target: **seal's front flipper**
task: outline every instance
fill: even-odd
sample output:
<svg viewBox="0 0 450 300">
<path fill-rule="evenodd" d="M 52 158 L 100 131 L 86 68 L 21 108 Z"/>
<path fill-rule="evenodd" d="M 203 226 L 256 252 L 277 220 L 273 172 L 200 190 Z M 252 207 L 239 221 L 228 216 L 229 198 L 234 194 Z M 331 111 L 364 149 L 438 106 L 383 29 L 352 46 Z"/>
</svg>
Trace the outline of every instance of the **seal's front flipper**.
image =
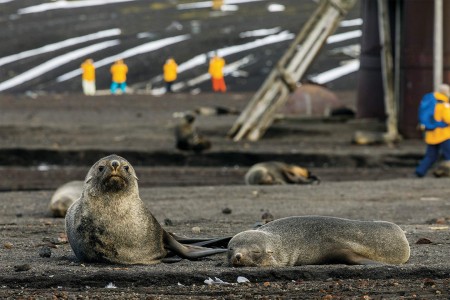
<svg viewBox="0 0 450 300">
<path fill-rule="evenodd" d="M 195 259 L 225 252 L 228 250 L 224 249 L 216 248 L 218 249 L 208 248 L 192 245 L 187 245 L 179 243 L 173 236 L 168 233 L 164 231 L 164 244 L 167 249 L 173 251 L 179 256 L 183 258 L 191 259 Z"/>
</svg>

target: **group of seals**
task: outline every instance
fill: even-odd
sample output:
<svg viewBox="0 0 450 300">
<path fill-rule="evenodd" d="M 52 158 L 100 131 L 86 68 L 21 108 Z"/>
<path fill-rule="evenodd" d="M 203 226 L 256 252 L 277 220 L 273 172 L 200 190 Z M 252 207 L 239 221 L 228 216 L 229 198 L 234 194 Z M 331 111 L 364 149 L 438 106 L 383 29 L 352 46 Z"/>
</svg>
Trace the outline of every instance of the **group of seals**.
<svg viewBox="0 0 450 300">
<path fill-rule="evenodd" d="M 49 210 L 53 217 L 65 217 L 66 213 L 68 209 L 72 204 L 74 202 L 80 197 L 83 189 L 84 181 L 71 181 L 64 184 L 57 188 L 51 198 L 49 206 Z"/>
<path fill-rule="evenodd" d="M 226 249 L 213 249 L 202 247 L 182 244 L 172 235 L 164 230 L 144 204 L 139 195 L 137 177 L 133 168 L 127 160 L 117 155 L 110 155 L 99 160 L 91 167 L 85 179 L 84 186 L 80 199 L 72 204 L 66 214 L 66 231 L 69 242 L 77 258 L 82 261 L 89 262 L 101 262 L 123 264 L 153 264 L 161 262 L 167 255 L 169 249 L 182 258 L 194 259 L 226 251 Z"/>
<path fill-rule="evenodd" d="M 200 247 L 208 243 L 199 243 L 195 246 L 181 243 L 181 239 L 164 230 L 144 204 L 139 195 L 136 172 L 126 159 L 116 155 L 110 155 L 99 160 L 90 169 L 85 179 L 81 195 L 69 208 L 66 215 L 66 231 L 69 242 L 77 258 L 85 262 L 100 262 L 122 264 L 154 264 L 163 261 L 171 251 L 182 258 L 194 259 L 228 251 L 228 262 L 230 266 L 241 267 L 245 266 L 272 267 L 318 264 L 340 263 L 349 264 L 403 264 L 409 259 L 410 251 L 408 242 L 402 229 L 393 223 L 381 221 L 358 221 L 332 217 L 316 216 L 288 217 L 272 221 L 254 230 L 248 230 L 237 234 L 229 240 L 227 249 Z"/>
<path fill-rule="evenodd" d="M 230 240 L 228 246 L 228 261 L 231 266 L 240 267 L 249 266 L 267 267 L 294 266 L 298 265 L 339 263 L 348 264 L 403 264 L 409 259 L 410 253 L 409 245 L 404 233 L 400 227 L 393 223 L 381 221 L 358 221 L 332 217 L 316 216 L 299 216 L 279 219 L 266 224 L 255 230 L 250 230 L 239 233 Z"/>
<path fill-rule="evenodd" d="M 275 161 L 257 163 L 250 168 L 245 175 L 245 183 L 248 185 L 265 185 L 288 184 L 308 184 L 316 182 L 320 182 L 320 179 L 305 168 L 298 166 Z"/>
<path fill-rule="evenodd" d="M 187 113 L 182 116 L 181 122 L 175 127 L 176 148 L 180 150 L 187 151 L 192 151 L 198 153 L 211 148 L 211 142 L 203 136 L 199 135 L 194 125 L 195 117 L 192 113 Z"/>
</svg>

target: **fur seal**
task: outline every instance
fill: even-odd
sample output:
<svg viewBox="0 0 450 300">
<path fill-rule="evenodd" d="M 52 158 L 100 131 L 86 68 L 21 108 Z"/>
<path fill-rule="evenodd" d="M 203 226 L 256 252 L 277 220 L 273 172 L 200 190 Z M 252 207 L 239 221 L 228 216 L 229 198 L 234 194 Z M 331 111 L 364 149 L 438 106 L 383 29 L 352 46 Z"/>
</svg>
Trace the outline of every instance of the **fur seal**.
<svg viewBox="0 0 450 300">
<path fill-rule="evenodd" d="M 258 163 L 250 168 L 245 175 L 245 183 L 248 185 L 265 185 L 288 184 L 309 184 L 315 182 L 319 183 L 320 179 L 305 168 L 290 164 L 274 161 Z"/>
<path fill-rule="evenodd" d="M 238 110 L 234 108 L 230 108 L 219 106 L 210 107 L 206 106 L 200 106 L 202 107 L 197 107 L 194 111 L 196 114 L 206 116 L 210 116 L 231 115 L 237 115 L 241 112 Z"/>
<path fill-rule="evenodd" d="M 214 249 L 182 244 L 176 240 L 174 236 L 165 231 L 146 207 L 139 196 L 137 177 L 133 168 L 127 160 L 117 155 L 110 155 L 99 160 L 91 168 L 86 176 L 83 191 L 80 199 L 72 204 L 66 215 L 66 231 L 69 242 L 77 258 L 82 261 L 89 262 L 99 262 L 123 264 L 153 264 L 161 262 L 171 250 L 181 257 L 193 259 L 227 251 L 224 249 Z"/>
<path fill-rule="evenodd" d="M 333 217 L 317 216 L 296 216 L 275 220 L 254 230 L 250 230 L 239 233 L 230 240 L 228 246 L 228 261 L 231 266 L 239 267 L 248 266 L 271 266 L 271 267 L 337 263 L 350 264 L 403 264 L 409 259 L 410 248 L 404 233 L 400 227 L 393 223 L 382 221 L 359 221 Z"/>
<path fill-rule="evenodd" d="M 188 113 L 183 115 L 181 123 L 176 126 L 175 128 L 176 148 L 180 150 L 189 151 L 193 151 L 199 153 L 203 151 L 211 148 L 211 142 L 204 137 L 198 134 L 196 129 L 194 125 L 195 118 L 194 114 Z"/>
<path fill-rule="evenodd" d="M 433 170 L 433 175 L 436 177 L 450 177 L 450 161 L 446 160 L 439 163 L 437 167 Z"/>
<path fill-rule="evenodd" d="M 80 198 L 83 189 L 84 181 L 70 181 L 58 187 L 52 196 L 49 205 L 49 209 L 53 217 L 65 217 L 66 213 L 68 209 L 76 200 Z"/>
</svg>

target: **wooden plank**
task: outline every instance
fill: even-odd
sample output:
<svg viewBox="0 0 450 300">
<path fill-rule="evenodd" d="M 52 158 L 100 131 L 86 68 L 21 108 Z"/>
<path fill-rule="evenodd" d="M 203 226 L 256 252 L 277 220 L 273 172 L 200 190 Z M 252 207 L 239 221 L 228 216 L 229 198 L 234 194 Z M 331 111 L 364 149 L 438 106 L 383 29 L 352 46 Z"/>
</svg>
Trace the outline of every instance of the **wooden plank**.
<svg viewBox="0 0 450 300">
<path fill-rule="evenodd" d="M 294 91 L 299 81 L 324 44 L 328 36 L 334 32 L 343 16 L 354 6 L 356 0 L 322 0 L 314 13 L 304 26 L 289 48 L 271 72 L 266 80 L 258 91 L 254 96 L 238 118 L 228 133 L 229 137 L 236 141 L 246 138 L 253 141 L 260 139 L 267 129 L 272 123 L 275 115 L 279 108 L 286 102 L 290 92 Z"/>
</svg>

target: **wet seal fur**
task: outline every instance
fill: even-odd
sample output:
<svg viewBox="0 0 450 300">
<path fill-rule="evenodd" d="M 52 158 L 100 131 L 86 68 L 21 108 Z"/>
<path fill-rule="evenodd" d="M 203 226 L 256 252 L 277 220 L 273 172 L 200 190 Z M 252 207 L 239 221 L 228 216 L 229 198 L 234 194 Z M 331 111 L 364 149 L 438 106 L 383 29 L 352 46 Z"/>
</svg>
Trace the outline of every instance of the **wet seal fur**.
<svg viewBox="0 0 450 300">
<path fill-rule="evenodd" d="M 230 266 L 239 267 L 249 266 L 270 267 L 340 263 L 344 264 L 402 264 L 409 260 L 410 248 L 403 230 L 395 224 L 383 221 L 359 221 L 333 217 L 317 216 L 295 216 L 275 220 L 254 230 L 245 231 L 233 236 L 228 245 L 228 262 Z"/>
<path fill-rule="evenodd" d="M 66 213 L 68 209 L 74 202 L 80 198 L 83 189 L 84 181 L 70 181 L 58 187 L 55 191 L 50 200 L 49 209 L 53 217 L 65 217 Z"/>
<path fill-rule="evenodd" d="M 211 148 L 211 142 L 203 136 L 199 135 L 194 125 L 195 117 L 192 113 L 187 113 L 182 116 L 182 121 L 175 128 L 176 148 L 180 150 L 187 151 L 192 151 L 198 153 Z"/>
<path fill-rule="evenodd" d="M 66 230 L 69 242 L 77 258 L 82 261 L 89 262 L 101 262 L 119 264 L 153 264 L 161 262 L 166 256 L 169 250 L 184 258 L 194 259 L 226 251 L 226 249 L 214 249 L 182 244 L 176 240 L 174 236 L 165 231 L 146 207 L 139 196 L 137 178 L 134 170 L 128 161 L 118 155 L 111 155 L 97 161 L 90 169 L 86 177 L 83 191 L 80 199 L 72 204 L 66 215 Z"/>
<path fill-rule="evenodd" d="M 289 184 L 301 184 L 320 183 L 320 179 L 305 168 L 294 165 L 276 161 L 257 163 L 250 168 L 245 175 L 244 180 L 247 185 L 266 185 Z"/>
</svg>

